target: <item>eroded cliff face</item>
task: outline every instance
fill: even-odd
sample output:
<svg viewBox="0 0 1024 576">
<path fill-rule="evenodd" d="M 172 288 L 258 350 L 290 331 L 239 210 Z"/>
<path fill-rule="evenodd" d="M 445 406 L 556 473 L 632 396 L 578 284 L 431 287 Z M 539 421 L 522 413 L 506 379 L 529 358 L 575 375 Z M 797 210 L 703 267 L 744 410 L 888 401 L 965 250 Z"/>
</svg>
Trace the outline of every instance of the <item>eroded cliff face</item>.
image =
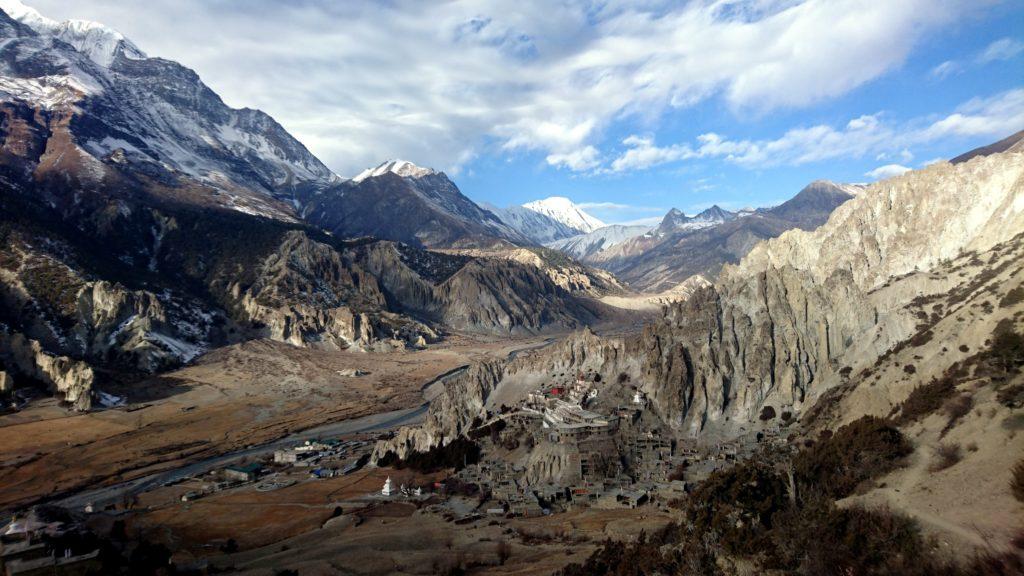
<svg viewBox="0 0 1024 576">
<path fill-rule="evenodd" d="M 153 372 L 188 361 L 204 349 L 214 320 L 213 315 L 200 309 L 195 301 L 175 297 L 167 293 L 159 295 L 147 290 L 132 290 L 118 283 L 92 279 L 77 268 L 67 246 L 57 242 L 8 233 L 0 267 L 0 298 L 4 307 L 4 319 L 22 333 L 56 354 L 103 362 L 145 372 Z"/>
<path fill-rule="evenodd" d="M 446 382 L 443 391 L 431 401 L 424 424 L 416 427 L 402 427 L 393 438 L 378 442 L 370 460 L 375 462 L 390 452 L 396 453 L 401 459 L 411 452 L 421 452 L 440 445 L 445 445 L 467 432 L 474 420 L 483 413 L 487 399 L 503 377 L 506 362 L 499 360 L 488 360 L 473 364 L 467 370 Z"/>
<path fill-rule="evenodd" d="M 52 392 L 60 396 L 76 410 L 89 410 L 92 400 L 91 392 L 95 377 L 93 370 L 87 363 L 62 356 L 53 355 L 46 352 L 40 343 L 21 334 L 0 329 L 0 356 L 6 365 L 13 367 L 27 377 L 46 384 Z M 5 383 L 10 384 L 8 377 L 5 372 L 4 377 Z"/>
<path fill-rule="evenodd" d="M 397 308 L 455 330 L 492 334 L 534 334 L 551 329 L 573 329 L 596 319 L 600 313 L 600 305 L 575 296 L 552 281 L 544 271 L 534 266 L 508 259 L 403 251 L 395 243 L 380 242 L 351 250 L 351 258 L 377 277 L 388 300 Z"/>
<path fill-rule="evenodd" d="M 659 413 L 670 424 L 693 435 L 710 430 L 728 435 L 755 418 L 763 405 L 786 409 L 798 415 L 815 399 L 840 381 L 840 369 L 878 356 L 914 334 L 916 324 L 905 305 L 930 287 L 904 285 L 900 293 L 876 290 L 885 283 L 918 270 L 927 270 L 966 251 L 987 249 L 1024 231 L 1024 153 L 986 156 L 961 165 L 939 164 L 873 185 L 860 196 L 839 207 L 825 225 L 814 231 L 792 231 L 758 245 L 737 267 L 726 267 L 713 288 L 699 292 L 686 302 L 670 307 L 663 321 L 653 324 L 631 347 L 643 360 L 639 376 Z"/>
<path fill-rule="evenodd" d="M 312 240 L 302 232 L 294 231 L 286 234 L 278 247 L 265 258 L 259 269 L 256 281 L 242 293 L 237 283 L 231 286 L 231 293 L 237 296 L 248 320 L 258 325 L 266 337 L 299 346 L 322 346 L 330 349 L 423 346 L 438 339 L 438 334 L 425 324 L 388 312 L 386 299 L 375 277 L 330 246 Z"/>
<path fill-rule="evenodd" d="M 765 405 L 800 416 L 833 388 L 845 384 L 853 368 L 868 365 L 922 331 L 921 313 L 910 304 L 928 295 L 977 291 L 976 284 L 993 273 L 984 266 L 960 266 L 950 273 L 948 261 L 973 258 L 997 245 L 1011 245 L 1024 231 L 1024 152 L 979 157 L 959 165 L 944 163 L 875 184 L 858 197 L 839 207 L 825 225 L 814 231 L 792 231 L 758 245 L 738 266 L 727 266 L 714 285 L 697 290 L 689 299 L 666 307 L 664 317 L 630 338 L 601 338 L 583 331 L 556 346 L 518 358 L 504 366 L 501 383 L 531 375 L 539 382 L 552 371 L 595 370 L 604 377 L 601 401 L 625 381 L 645 392 L 659 418 L 683 436 L 728 437 L 755 420 Z M 453 412 L 448 407 L 424 426 L 423 438 L 449 437 L 458 427 L 444 416 Z M 476 398 L 465 407 L 474 410 L 481 402 Z M 957 347 L 951 332 L 947 349 Z"/>
</svg>

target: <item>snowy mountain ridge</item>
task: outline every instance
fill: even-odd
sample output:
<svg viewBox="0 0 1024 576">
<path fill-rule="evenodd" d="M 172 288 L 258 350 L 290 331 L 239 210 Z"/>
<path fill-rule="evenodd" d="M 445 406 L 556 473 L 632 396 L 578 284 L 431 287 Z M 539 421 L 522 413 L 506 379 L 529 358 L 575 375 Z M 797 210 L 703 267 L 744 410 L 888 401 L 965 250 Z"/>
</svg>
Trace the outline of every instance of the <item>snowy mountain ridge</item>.
<svg viewBox="0 0 1024 576">
<path fill-rule="evenodd" d="M 84 21 L 55 22 L 16 0 L 0 0 L 0 33 L 5 41 L 0 48 L 0 103 L 68 113 L 83 120 L 56 128 L 69 131 L 74 154 L 83 158 L 82 178 L 99 183 L 112 165 L 180 186 L 190 177 L 202 184 L 206 192 L 192 201 L 288 220 L 294 219 L 293 207 L 299 207 L 311 193 L 340 180 L 275 120 L 258 110 L 229 108 L 192 70 L 169 60 L 148 57 L 121 34 L 102 25 Z"/>
<path fill-rule="evenodd" d="M 421 178 L 427 176 L 439 174 L 436 170 L 429 168 L 421 167 L 411 162 L 399 159 L 388 160 L 373 168 L 368 168 L 352 178 L 352 181 L 357 183 L 372 177 L 377 177 L 389 173 L 393 173 L 404 178 Z"/>
<path fill-rule="evenodd" d="M 38 33 L 55 37 L 69 44 L 101 66 L 109 68 L 119 53 L 128 58 L 137 60 L 147 58 L 146 54 L 119 32 L 97 22 L 82 20 L 68 20 L 61 22 L 43 16 L 39 12 L 17 0 L 0 0 L 0 8 L 14 19 L 26 25 Z"/>
<path fill-rule="evenodd" d="M 614 224 L 600 228 L 588 233 L 558 240 L 547 243 L 547 247 L 558 250 L 578 260 L 583 260 L 597 253 L 649 232 L 651 227 L 640 225 L 620 225 Z"/>
<path fill-rule="evenodd" d="M 566 197 L 553 196 L 545 199 L 535 201 L 524 204 L 524 208 L 541 214 L 577 230 L 583 233 L 588 233 L 605 226 L 604 222 L 588 214 Z"/>
</svg>

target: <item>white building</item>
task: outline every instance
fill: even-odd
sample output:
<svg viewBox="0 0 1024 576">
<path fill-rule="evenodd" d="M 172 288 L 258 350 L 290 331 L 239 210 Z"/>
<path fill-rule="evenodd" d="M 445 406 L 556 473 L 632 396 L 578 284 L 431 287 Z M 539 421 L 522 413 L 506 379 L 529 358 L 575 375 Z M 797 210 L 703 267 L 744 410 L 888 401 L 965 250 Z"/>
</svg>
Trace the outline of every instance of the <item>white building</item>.
<svg viewBox="0 0 1024 576">
<path fill-rule="evenodd" d="M 640 405 L 642 406 L 646 404 L 646 398 L 643 392 L 637 390 L 633 397 L 633 403 L 636 405 Z"/>
<path fill-rule="evenodd" d="M 392 496 L 395 492 L 390 476 L 388 476 L 385 482 L 381 492 L 382 496 Z"/>
</svg>

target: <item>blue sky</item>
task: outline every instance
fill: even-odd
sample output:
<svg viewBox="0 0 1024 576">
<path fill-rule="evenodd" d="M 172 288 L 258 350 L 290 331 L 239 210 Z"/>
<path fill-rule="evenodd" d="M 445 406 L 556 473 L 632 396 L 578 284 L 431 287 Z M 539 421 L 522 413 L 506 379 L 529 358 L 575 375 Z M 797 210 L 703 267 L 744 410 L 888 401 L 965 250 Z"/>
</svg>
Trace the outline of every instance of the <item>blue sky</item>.
<svg viewBox="0 0 1024 576">
<path fill-rule="evenodd" d="M 956 154 L 1024 129 L 1024 3 L 1007 0 L 696 0 L 692 1 L 504 0 L 349 2 L 302 0 L 284 5 L 266 0 L 24 0 L 48 17 L 94 19 L 120 30 L 151 55 L 175 59 L 192 68 L 232 106 L 261 108 L 276 118 L 334 170 L 345 177 L 392 157 L 445 170 L 472 199 L 506 206 L 552 195 L 568 196 L 607 222 L 655 219 L 673 206 L 690 213 L 715 203 L 731 208 L 779 203 L 816 178 L 863 183 Z"/>
</svg>

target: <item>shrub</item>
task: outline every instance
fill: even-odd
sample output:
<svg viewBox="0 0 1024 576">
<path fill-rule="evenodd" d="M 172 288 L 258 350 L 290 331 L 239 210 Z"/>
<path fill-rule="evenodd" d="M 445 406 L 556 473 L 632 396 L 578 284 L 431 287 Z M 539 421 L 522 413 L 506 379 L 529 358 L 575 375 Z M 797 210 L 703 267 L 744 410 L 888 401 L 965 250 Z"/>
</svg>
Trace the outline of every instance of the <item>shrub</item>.
<svg viewBox="0 0 1024 576">
<path fill-rule="evenodd" d="M 1000 300 L 999 307 L 1008 307 L 1024 302 L 1024 286 L 1019 286 L 1012 289 Z"/>
<path fill-rule="evenodd" d="M 824 439 L 800 452 L 793 460 L 795 476 L 803 485 L 818 488 L 831 497 L 838 499 L 850 495 L 863 481 L 882 475 L 895 468 L 903 458 L 912 452 L 911 445 L 889 420 L 869 416 L 865 416 L 840 428 L 830 438 Z"/>
<path fill-rule="evenodd" d="M 767 421 L 772 419 L 776 417 L 776 413 L 775 409 L 771 406 L 766 405 L 762 409 L 759 418 L 762 421 Z"/>
<path fill-rule="evenodd" d="M 1009 372 L 1015 369 L 1017 365 L 1024 363 L 1024 335 L 1016 332 L 1012 322 L 1004 319 L 997 326 L 993 334 L 992 342 L 989 351 L 989 355 L 1004 371 Z"/>
<path fill-rule="evenodd" d="M 916 334 L 909 339 L 909 344 L 914 347 L 919 347 L 924 345 L 931 341 L 934 335 L 931 330 L 926 330 Z"/>
<path fill-rule="evenodd" d="M 1020 502 L 1024 503 L 1024 458 L 1016 463 L 1012 470 L 1012 477 L 1010 485 L 1013 496 Z"/>
<path fill-rule="evenodd" d="M 912 519 L 883 509 L 868 509 L 858 506 L 839 509 L 828 498 L 814 497 L 798 508 L 792 508 L 778 517 L 778 526 L 773 532 L 773 547 L 764 563 L 765 568 L 783 569 L 786 573 L 817 574 L 927 574 L 925 555 L 927 550 L 917 525 Z"/>
<path fill-rule="evenodd" d="M 697 487 L 690 499 L 693 504 L 687 511 L 687 518 L 697 532 L 713 532 L 719 535 L 721 545 L 731 553 L 750 554 L 762 547 L 773 522 L 773 516 L 788 505 L 786 482 L 769 466 L 761 462 L 753 461 L 715 472 Z"/>
<path fill-rule="evenodd" d="M 943 435 L 954 427 L 958 423 L 961 418 L 969 413 L 972 408 L 974 403 L 971 397 L 964 394 L 959 394 L 948 400 L 943 406 L 943 410 L 949 419 L 941 434 Z"/>
<path fill-rule="evenodd" d="M 508 541 L 502 539 L 497 544 L 496 553 L 498 557 L 498 561 L 499 565 L 504 565 L 511 556 L 512 554 L 512 548 Z"/>
<path fill-rule="evenodd" d="M 934 449 L 934 460 L 929 467 L 930 472 L 936 472 L 950 468 L 959 462 L 962 458 L 961 448 L 959 444 L 949 443 L 942 443 Z"/>
<path fill-rule="evenodd" d="M 955 385 L 953 379 L 944 376 L 942 379 L 934 379 L 929 383 L 916 387 L 900 406 L 898 422 L 905 423 L 915 421 L 936 411 L 942 407 L 944 403 L 955 391 Z"/>
<path fill-rule="evenodd" d="M 908 374 L 915 374 L 917 370 L 915 366 L 911 364 L 908 364 L 903 367 L 903 371 Z"/>
</svg>

